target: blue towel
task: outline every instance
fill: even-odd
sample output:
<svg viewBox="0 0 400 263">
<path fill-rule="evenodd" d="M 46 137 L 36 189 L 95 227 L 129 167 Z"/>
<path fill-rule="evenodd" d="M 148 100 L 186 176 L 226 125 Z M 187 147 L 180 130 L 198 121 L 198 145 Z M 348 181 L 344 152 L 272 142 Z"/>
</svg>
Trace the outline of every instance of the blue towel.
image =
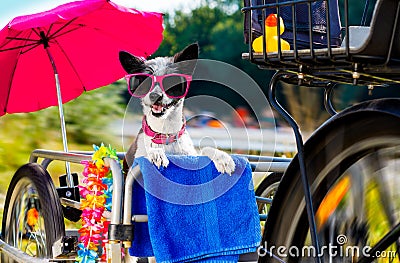
<svg viewBox="0 0 400 263">
<path fill-rule="evenodd" d="M 239 254 L 254 252 L 259 245 L 261 237 L 259 219 L 251 175 L 251 168 L 245 159 L 233 156 L 237 168 L 232 175 L 220 174 L 208 157 L 200 156 L 179 156 L 169 155 L 170 165 L 166 168 L 158 169 L 145 158 L 137 158 L 134 165 L 139 165 L 143 175 L 135 184 L 133 212 L 137 214 L 145 214 L 145 205 L 147 205 L 147 212 L 149 219 L 148 226 L 143 223 L 135 223 L 135 239 L 130 253 L 138 257 L 155 255 L 157 262 L 237 262 Z"/>
</svg>

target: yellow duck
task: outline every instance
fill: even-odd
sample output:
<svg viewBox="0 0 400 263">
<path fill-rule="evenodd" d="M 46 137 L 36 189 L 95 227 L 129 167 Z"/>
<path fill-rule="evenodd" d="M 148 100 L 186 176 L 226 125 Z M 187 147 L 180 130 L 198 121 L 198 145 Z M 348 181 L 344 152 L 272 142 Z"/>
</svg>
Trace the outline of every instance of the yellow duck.
<svg viewBox="0 0 400 263">
<path fill-rule="evenodd" d="M 270 52 L 277 52 L 278 50 L 277 19 L 278 21 L 277 16 L 276 14 L 271 14 L 266 18 L 265 22 L 266 42 L 266 49 L 267 53 Z M 253 41 L 252 46 L 254 51 L 258 53 L 264 52 L 263 51 L 263 36 L 260 36 Z M 290 50 L 290 46 L 288 42 L 281 38 L 280 40 L 281 50 Z M 283 21 L 281 17 L 280 18 L 280 36 L 284 31 L 285 29 Z"/>
</svg>

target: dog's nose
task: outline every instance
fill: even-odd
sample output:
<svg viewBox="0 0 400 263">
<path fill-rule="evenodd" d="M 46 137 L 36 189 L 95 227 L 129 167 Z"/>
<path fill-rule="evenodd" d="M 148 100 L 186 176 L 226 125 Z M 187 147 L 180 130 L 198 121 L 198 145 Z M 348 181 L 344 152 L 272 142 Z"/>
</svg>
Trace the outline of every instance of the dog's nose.
<svg viewBox="0 0 400 263">
<path fill-rule="evenodd" d="M 154 103 L 160 99 L 160 97 L 161 99 L 163 95 L 159 93 L 153 92 L 154 93 L 150 93 L 149 96 L 150 99 L 152 103 Z"/>
</svg>

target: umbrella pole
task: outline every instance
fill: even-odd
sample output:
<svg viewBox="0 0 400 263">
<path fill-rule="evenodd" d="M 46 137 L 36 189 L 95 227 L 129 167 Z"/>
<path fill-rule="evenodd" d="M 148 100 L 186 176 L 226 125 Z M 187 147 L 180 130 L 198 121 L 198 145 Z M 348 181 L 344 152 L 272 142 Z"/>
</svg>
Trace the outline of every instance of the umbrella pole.
<svg viewBox="0 0 400 263">
<path fill-rule="evenodd" d="M 45 45 L 45 49 L 48 55 L 50 62 L 51 62 L 54 73 L 56 86 L 57 93 L 57 97 L 59 113 L 60 120 L 63 145 L 63 150 L 67 153 L 69 152 L 68 149 L 67 137 L 66 132 L 66 128 L 64 116 L 62 99 L 61 92 L 60 83 L 57 69 L 53 58 L 48 47 L 48 46 Z M 71 172 L 70 163 L 69 162 L 65 162 L 66 171 L 67 177 L 67 183 L 68 187 L 74 187 L 73 177 L 72 176 Z"/>
</svg>

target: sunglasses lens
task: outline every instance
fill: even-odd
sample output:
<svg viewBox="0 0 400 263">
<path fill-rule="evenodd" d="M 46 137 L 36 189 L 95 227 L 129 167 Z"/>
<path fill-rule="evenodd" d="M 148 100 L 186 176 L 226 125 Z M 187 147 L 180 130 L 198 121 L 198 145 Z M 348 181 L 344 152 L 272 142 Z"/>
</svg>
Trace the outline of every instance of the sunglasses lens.
<svg viewBox="0 0 400 263">
<path fill-rule="evenodd" d="M 188 83 L 186 78 L 182 76 L 168 76 L 163 79 L 162 84 L 164 89 L 167 96 L 172 97 L 179 98 L 184 96 L 186 92 L 187 86 L 188 88 Z"/>
<path fill-rule="evenodd" d="M 142 97 L 146 95 L 150 90 L 152 85 L 152 81 L 151 77 L 144 75 L 134 75 L 129 78 L 129 86 L 131 95 L 137 97 Z"/>
</svg>

